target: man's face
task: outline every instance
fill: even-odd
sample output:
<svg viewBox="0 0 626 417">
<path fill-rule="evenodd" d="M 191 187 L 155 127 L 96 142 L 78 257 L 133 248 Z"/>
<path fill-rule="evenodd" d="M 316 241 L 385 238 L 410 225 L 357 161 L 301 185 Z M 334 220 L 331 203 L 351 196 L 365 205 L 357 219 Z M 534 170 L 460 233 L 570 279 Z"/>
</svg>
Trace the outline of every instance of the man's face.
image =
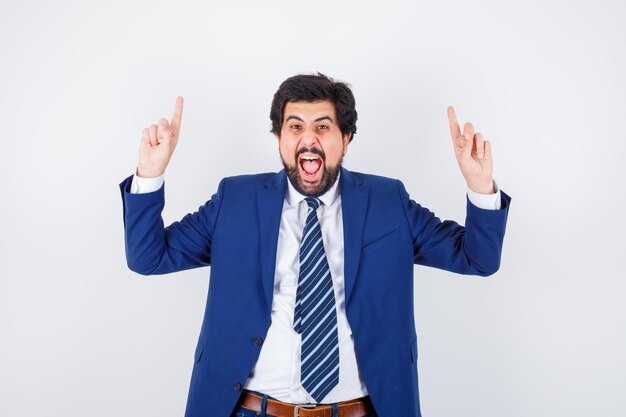
<svg viewBox="0 0 626 417">
<path fill-rule="evenodd" d="M 343 157 L 347 152 L 350 134 L 342 135 L 336 117 L 335 105 L 329 101 L 323 101 L 309 102 L 299 101 L 287 103 L 285 107 L 280 135 L 276 135 L 278 140 L 280 156 L 290 181 L 296 190 L 302 194 L 311 197 L 320 196 L 330 189 L 336 180 L 339 172 Z"/>
</svg>

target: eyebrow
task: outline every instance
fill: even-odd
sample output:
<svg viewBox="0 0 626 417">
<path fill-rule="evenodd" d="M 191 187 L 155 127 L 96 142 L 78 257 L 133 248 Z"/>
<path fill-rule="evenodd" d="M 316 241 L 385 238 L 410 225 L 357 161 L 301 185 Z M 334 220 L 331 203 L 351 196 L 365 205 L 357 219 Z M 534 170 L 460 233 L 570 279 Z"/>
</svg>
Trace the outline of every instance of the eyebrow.
<svg viewBox="0 0 626 417">
<path fill-rule="evenodd" d="M 318 117 L 318 118 L 314 120 L 314 122 L 318 122 L 324 120 L 328 120 L 332 123 L 334 123 L 333 119 L 329 116 L 327 115 L 323 115 L 325 116 Z M 286 122 L 293 119 L 302 122 L 304 122 L 304 120 L 298 116 L 294 115 L 291 115 L 287 117 Z"/>
</svg>

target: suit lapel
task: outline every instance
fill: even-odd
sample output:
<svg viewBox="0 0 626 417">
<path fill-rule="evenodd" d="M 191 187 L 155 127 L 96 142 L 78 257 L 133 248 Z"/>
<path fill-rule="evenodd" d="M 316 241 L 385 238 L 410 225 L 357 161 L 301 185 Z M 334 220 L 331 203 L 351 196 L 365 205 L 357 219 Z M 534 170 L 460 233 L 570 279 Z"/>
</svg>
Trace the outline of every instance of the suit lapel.
<svg viewBox="0 0 626 417">
<path fill-rule="evenodd" d="M 285 172 L 282 170 L 265 183 L 263 188 L 259 188 L 257 192 L 258 204 L 258 223 L 260 228 L 261 246 L 261 262 L 263 287 L 269 312 L 271 312 L 273 293 L 273 287 L 275 275 L 276 255 L 280 224 L 287 185 Z"/>
<path fill-rule="evenodd" d="M 356 176 L 346 169 L 342 168 L 340 185 L 344 239 L 344 269 L 345 291 L 345 300 L 347 304 L 354 286 L 360 260 L 364 224 L 369 191 Z"/>
<path fill-rule="evenodd" d="M 276 261 L 277 247 L 280 224 L 287 184 L 286 173 L 282 170 L 269 180 L 257 191 L 258 207 L 258 221 L 260 229 L 261 243 L 261 261 L 263 288 L 268 308 L 271 313 Z M 347 304 L 354 285 L 360 260 L 363 230 L 369 191 L 356 176 L 346 169 L 341 168 L 340 188 L 341 196 L 344 240 L 344 266 L 345 298 Z"/>
</svg>

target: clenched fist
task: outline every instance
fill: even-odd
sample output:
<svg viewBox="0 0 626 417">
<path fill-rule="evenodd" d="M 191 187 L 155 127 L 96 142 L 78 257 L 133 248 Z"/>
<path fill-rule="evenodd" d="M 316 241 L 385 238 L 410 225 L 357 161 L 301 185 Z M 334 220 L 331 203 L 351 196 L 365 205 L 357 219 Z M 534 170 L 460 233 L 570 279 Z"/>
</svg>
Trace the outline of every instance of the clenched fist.
<svg viewBox="0 0 626 417">
<path fill-rule="evenodd" d="M 137 176 L 146 178 L 157 177 L 163 174 L 176 147 L 179 136 L 183 105 L 183 97 L 177 97 L 174 113 L 170 123 L 165 118 L 161 118 L 157 124 L 153 124 L 148 127 L 143 129 L 139 150 L 139 159 L 137 169 Z"/>
</svg>

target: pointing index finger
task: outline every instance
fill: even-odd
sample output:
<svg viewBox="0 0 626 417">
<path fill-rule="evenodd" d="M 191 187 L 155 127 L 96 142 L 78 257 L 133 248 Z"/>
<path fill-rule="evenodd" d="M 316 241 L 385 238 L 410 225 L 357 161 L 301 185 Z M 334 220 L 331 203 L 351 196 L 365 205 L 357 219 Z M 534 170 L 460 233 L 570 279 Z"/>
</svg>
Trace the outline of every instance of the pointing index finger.
<svg viewBox="0 0 626 417">
<path fill-rule="evenodd" d="M 447 109 L 447 113 L 449 121 L 450 126 L 450 130 L 453 141 L 454 140 L 460 136 L 460 129 L 456 116 L 454 108 L 450 105 Z"/>
<path fill-rule="evenodd" d="M 178 96 L 176 102 L 176 104 L 173 116 L 172 115 L 171 125 L 177 129 L 180 129 L 181 120 L 182 116 L 183 104 L 183 100 L 182 96 Z"/>
</svg>

